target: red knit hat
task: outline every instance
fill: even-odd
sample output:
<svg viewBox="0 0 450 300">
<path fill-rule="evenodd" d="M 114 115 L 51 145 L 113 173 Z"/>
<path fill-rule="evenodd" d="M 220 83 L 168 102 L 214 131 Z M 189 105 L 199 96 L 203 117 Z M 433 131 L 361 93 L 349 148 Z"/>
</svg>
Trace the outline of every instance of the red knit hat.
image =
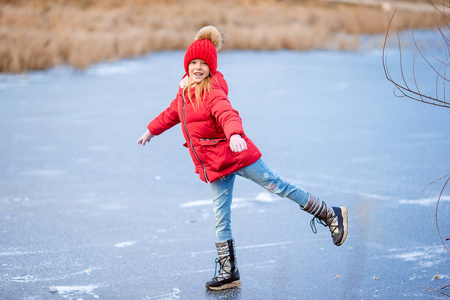
<svg viewBox="0 0 450 300">
<path fill-rule="evenodd" d="M 212 26 L 207 26 L 200 29 L 200 30 L 195 37 L 195 41 L 187 48 L 186 53 L 184 59 L 184 65 L 186 74 L 189 74 L 189 63 L 194 59 L 201 59 L 206 62 L 213 76 L 216 72 L 217 68 L 217 52 L 221 48 L 222 42 L 222 35 L 216 27 Z"/>
</svg>

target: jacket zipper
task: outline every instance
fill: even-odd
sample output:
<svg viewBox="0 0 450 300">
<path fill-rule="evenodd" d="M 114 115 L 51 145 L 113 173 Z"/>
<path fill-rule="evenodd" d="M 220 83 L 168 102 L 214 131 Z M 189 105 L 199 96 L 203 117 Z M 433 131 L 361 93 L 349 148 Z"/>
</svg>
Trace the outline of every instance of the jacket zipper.
<svg viewBox="0 0 450 300">
<path fill-rule="evenodd" d="M 184 93 L 186 92 L 183 89 L 183 121 L 185 129 L 185 131 L 188 137 L 191 148 L 196 158 L 201 164 L 203 168 L 205 178 L 208 183 L 209 183 L 209 180 L 206 172 L 206 168 L 204 164 L 200 159 L 197 154 L 193 146 L 193 144 L 190 136 L 188 132 L 185 116 L 185 108 L 186 102 Z"/>
</svg>

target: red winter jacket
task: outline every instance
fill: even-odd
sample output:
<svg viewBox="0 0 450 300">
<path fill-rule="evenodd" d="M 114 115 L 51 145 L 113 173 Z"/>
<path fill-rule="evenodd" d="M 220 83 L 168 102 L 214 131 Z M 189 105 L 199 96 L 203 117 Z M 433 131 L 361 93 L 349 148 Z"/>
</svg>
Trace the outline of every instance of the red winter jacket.
<svg viewBox="0 0 450 300">
<path fill-rule="evenodd" d="M 237 111 L 233 109 L 228 99 L 228 86 L 223 76 L 219 71 L 211 79 L 211 90 L 199 108 L 195 110 L 190 102 L 186 90 L 185 101 L 183 99 L 183 90 L 180 86 L 176 97 L 168 107 L 146 126 L 152 134 L 158 135 L 181 122 L 181 126 L 186 143 L 195 166 L 195 172 L 199 174 L 201 181 L 212 182 L 224 176 L 239 170 L 257 161 L 262 155 L 258 148 L 245 134 L 242 125 L 242 121 Z M 229 146 L 229 139 L 234 134 L 240 134 L 247 144 L 247 150 L 238 153 L 232 152 Z M 191 88 L 192 99 L 195 99 L 195 88 Z"/>
</svg>

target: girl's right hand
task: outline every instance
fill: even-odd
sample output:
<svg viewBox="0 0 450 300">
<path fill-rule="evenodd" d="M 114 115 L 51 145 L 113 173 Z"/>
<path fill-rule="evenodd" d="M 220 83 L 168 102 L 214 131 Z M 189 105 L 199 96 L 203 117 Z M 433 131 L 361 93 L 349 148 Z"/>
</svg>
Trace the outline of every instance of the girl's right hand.
<svg viewBox="0 0 450 300">
<path fill-rule="evenodd" d="M 142 146 L 146 146 L 144 145 L 152 139 L 155 135 L 151 134 L 151 133 L 147 128 L 147 130 L 139 139 L 137 143 L 140 144 L 142 144 Z"/>
<path fill-rule="evenodd" d="M 245 140 L 238 134 L 234 134 L 230 137 L 230 141 L 229 145 L 233 153 L 234 152 L 241 152 L 247 149 L 247 144 Z"/>
</svg>

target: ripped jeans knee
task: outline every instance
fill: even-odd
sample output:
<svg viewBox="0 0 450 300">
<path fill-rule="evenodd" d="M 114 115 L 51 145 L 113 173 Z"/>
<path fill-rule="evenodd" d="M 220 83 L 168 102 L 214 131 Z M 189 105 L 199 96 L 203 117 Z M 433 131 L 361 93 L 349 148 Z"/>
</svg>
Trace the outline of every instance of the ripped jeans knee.
<svg viewBox="0 0 450 300">
<path fill-rule="evenodd" d="M 308 197 L 307 192 L 295 185 L 290 183 L 282 178 L 277 174 L 270 169 L 261 159 L 260 159 L 253 164 L 238 171 L 237 174 L 252 181 L 256 183 L 270 192 L 276 194 L 281 197 L 289 199 L 297 203 L 302 206 L 306 205 Z"/>
</svg>

